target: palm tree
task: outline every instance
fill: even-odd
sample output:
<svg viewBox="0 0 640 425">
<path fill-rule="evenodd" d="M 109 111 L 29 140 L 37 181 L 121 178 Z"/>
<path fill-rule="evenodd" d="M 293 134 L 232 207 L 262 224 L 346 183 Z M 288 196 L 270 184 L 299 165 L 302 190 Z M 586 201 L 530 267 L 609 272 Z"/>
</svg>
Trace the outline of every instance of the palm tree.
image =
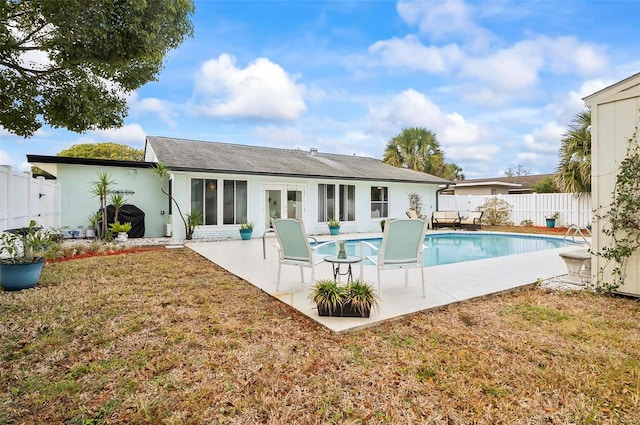
<svg viewBox="0 0 640 425">
<path fill-rule="evenodd" d="M 444 156 L 441 150 L 435 134 L 431 131 L 424 128 L 409 128 L 403 130 L 400 134 L 391 139 L 386 146 L 383 162 L 396 167 L 401 167 L 436 175 L 442 170 L 444 163 Z"/>
<path fill-rule="evenodd" d="M 90 191 L 94 196 L 98 197 L 100 201 L 101 221 L 100 238 L 105 238 L 107 234 L 107 197 L 110 191 L 110 187 L 115 184 L 115 180 L 111 179 L 107 172 L 102 173 L 98 173 L 98 179 L 92 182 L 92 186 Z"/>
<path fill-rule="evenodd" d="M 569 128 L 563 135 L 562 139 L 562 143 L 559 154 L 559 161 L 557 172 L 556 182 L 559 189 L 564 192 L 583 193 L 591 193 L 591 187 L 591 111 L 588 109 L 577 114 Z"/>
</svg>

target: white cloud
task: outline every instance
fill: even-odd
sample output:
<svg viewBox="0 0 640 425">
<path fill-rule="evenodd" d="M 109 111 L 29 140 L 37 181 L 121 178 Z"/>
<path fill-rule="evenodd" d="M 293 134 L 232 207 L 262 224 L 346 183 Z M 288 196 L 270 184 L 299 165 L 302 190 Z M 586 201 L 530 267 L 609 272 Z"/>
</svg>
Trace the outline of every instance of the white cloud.
<svg viewBox="0 0 640 425">
<path fill-rule="evenodd" d="M 462 161 L 479 161 L 492 162 L 500 151 L 500 146 L 489 144 L 475 144 L 468 146 L 461 146 L 459 145 L 450 147 L 445 150 L 446 159 L 447 158 L 455 162 Z"/>
<path fill-rule="evenodd" d="M 268 126 L 266 127 L 255 127 L 250 133 L 251 137 L 260 139 L 271 146 L 277 146 L 290 148 L 293 147 L 301 147 L 303 143 L 309 143 L 308 138 L 299 130 L 291 127 L 287 128 L 272 126 Z"/>
<path fill-rule="evenodd" d="M 520 42 L 510 48 L 500 50 L 490 56 L 467 59 L 462 68 L 462 75 L 472 77 L 493 88 L 501 91 L 518 92 L 532 88 L 538 81 L 538 72 L 544 63 L 543 58 L 536 46 L 528 42 Z"/>
<path fill-rule="evenodd" d="M 458 46 L 454 44 L 450 44 L 441 48 L 432 46 L 428 47 L 421 43 L 419 39 L 413 35 L 408 35 L 401 39 L 395 37 L 389 40 L 379 41 L 369 47 L 369 53 L 373 55 L 377 54 L 381 57 L 383 64 L 390 67 L 405 67 L 411 69 L 423 70 L 428 72 L 439 73 L 447 71 L 451 66 L 459 61 L 462 55 Z"/>
<path fill-rule="evenodd" d="M 296 77 L 289 74 L 281 67 L 265 58 L 259 58 L 243 69 L 236 67 L 235 58 L 227 54 L 222 54 L 216 59 L 210 60 L 203 64 L 196 77 L 197 96 L 204 103 L 196 108 L 205 114 L 214 117 L 241 117 L 265 119 L 290 120 L 296 119 L 307 109 L 303 97 L 306 88 L 300 84 L 296 84 Z"/>
<path fill-rule="evenodd" d="M 544 53 L 552 71 L 559 73 L 567 73 L 572 74 L 577 73 L 583 75 L 593 75 L 604 71 L 608 65 L 608 60 L 604 48 L 593 44 L 580 42 L 576 37 L 571 36 L 553 38 L 545 37 L 540 37 L 533 41 L 533 43 L 539 44 Z"/>
<path fill-rule="evenodd" d="M 89 136 L 88 140 L 80 143 L 88 143 L 89 141 L 96 142 L 112 142 L 122 144 L 142 146 L 144 145 L 147 134 L 139 124 L 129 124 L 120 128 L 101 130 L 97 130 L 87 133 Z"/>
<path fill-rule="evenodd" d="M 535 152 L 557 152 L 561 144 L 561 139 L 563 134 L 566 130 L 566 128 L 559 125 L 554 121 L 548 123 L 542 127 L 534 129 L 532 132 L 523 136 L 526 148 Z"/>
<path fill-rule="evenodd" d="M 0 165 L 11 165 L 14 163 L 13 162 L 10 155 L 5 151 L 4 150 L 0 150 Z"/>
<path fill-rule="evenodd" d="M 155 97 L 138 99 L 138 92 L 133 92 L 127 96 L 127 101 L 133 115 L 138 115 L 148 113 L 156 114 L 163 122 L 172 127 L 176 125 L 176 123 L 173 117 L 175 115 L 172 107 L 169 102 Z"/>
<path fill-rule="evenodd" d="M 446 124 L 442 132 L 440 139 L 444 147 L 456 144 L 462 144 L 466 145 L 477 142 L 480 136 L 480 129 L 478 125 L 469 123 L 466 122 L 463 116 L 457 113 L 453 113 L 446 116 Z"/>
<path fill-rule="evenodd" d="M 398 14 L 410 25 L 417 25 L 420 32 L 429 36 L 435 40 L 458 38 L 464 38 L 476 45 L 485 45 L 492 36 L 490 32 L 476 24 L 472 18 L 471 6 L 466 4 L 462 0 L 438 1 L 400 1 L 397 6 Z"/>
<path fill-rule="evenodd" d="M 477 125 L 466 122 L 463 116 L 457 113 L 446 114 L 434 103 L 427 96 L 412 89 L 409 89 L 397 95 L 381 106 L 374 108 L 370 108 L 370 120 L 375 126 L 388 131 L 394 131 L 396 135 L 403 129 L 409 127 L 424 127 L 436 133 L 439 142 L 448 154 L 448 147 L 457 144 L 468 144 L 476 142 L 479 138 L 480 130 Z"/>
</svg>

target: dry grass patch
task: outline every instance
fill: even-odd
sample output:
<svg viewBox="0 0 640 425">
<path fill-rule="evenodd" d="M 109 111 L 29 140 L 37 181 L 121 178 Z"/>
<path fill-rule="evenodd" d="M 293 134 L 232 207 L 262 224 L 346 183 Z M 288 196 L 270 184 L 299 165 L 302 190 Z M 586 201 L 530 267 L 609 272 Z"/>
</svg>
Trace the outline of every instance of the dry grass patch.
<svg viewBox="0 0 640 425">
<path fill-rule="evenodd" d="M 349 423 L 374 424 L 431 423 L 435 424 L 638 423 L 640 412 L 640 305 L 634 300 L 581 293 L 556 293 L 534 289 L 462 304 L 392 322 L 351 334 L 335 335 L 252 286 L 186 249 L 91 258 L 46 265 L 40 285 L 34 290 L 0 294 L 0 424 L 27 423 L 107 424 L 112 423 L 186 424 L 215 423 L 243 424 L 258 423 Z"/>
</svg>

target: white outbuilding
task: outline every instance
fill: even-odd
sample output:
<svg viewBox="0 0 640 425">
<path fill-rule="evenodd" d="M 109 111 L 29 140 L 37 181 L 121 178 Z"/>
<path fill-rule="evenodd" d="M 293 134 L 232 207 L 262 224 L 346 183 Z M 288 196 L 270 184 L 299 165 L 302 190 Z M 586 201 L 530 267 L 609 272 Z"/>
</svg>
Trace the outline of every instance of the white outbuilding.
<svg viewBox="0 0 640 425">
<path fill-rule="evenodd" d="M 626 157 L 630 139 L 635 138 L 635 143 L 640 143 L 638 132 L 640 127 L 640 72 L 584 98 L 585 104 L 591 111 L 592 205 L 599 215 L 606 211 L 611 202 L 621 161 Z M 640 253 L 637 249 L 628 261 L 626 269 L 626 279 L 617 291 L 624 294 L 640 295 Z M 616 264 L 607 264 L 607 260 L 598 256 L 593 256 L 591 269 L 599 283 L 613 281 L 612 271 Z M 603 247 L 611 246 L 611 238 L 602 232 L 607 220 L 596 218 L 593 228 L 593 251 L 602 252 Z M 605 272 L 598 274 L 602 267 Z M 639 210 L 634 214 L 640 214 Z"/>
</svg>

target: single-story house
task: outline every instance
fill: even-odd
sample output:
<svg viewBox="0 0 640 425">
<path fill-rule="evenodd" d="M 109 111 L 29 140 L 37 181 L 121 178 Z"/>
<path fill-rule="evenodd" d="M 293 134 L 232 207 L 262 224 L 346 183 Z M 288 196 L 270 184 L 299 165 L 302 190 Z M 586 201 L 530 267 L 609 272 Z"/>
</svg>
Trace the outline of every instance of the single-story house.
<svg viewBox="0 0 640 425">
<path fill-rule="evenodd" d="M 127 196 L 129 202 L 145 212 L 147 238 L 171 234 L 178 239 L 185 236 L 183 223 L 175 207 L 160 189 L 160 181 L 152 169 L 156 163 L 163 163 L 169 169 L 169 190 L 184 214 L 196 209 L 203 212 L 204 224 L 196 229 L 194 238 L 219 239 L 238 238 L 240 223 L 255 222 L 253 237 L 259 237 L 269 228 L 271 218 L 287 217 L 303 219 L 308 234 L 328 233 L 327 221 L 332 218 L 340 219 L 343 232 L 367 232 L 380 230 L 380 221 L 386 218 L 406 217 L 410 194 L 418 194 L 422 204 L 421 212 L 429 216 L 435 208 L 438 186 L 452 182 L 424 173 L 390 166 L 375 158 L 323 153 L 313 149 L 309 151 L 147 136 L 144 162 L 119 161 L 28 155 L 28 161 L 56 177 L 62 186 L 61 225 L 72 227 L 87 223 L 87 217 L 98 209 L 98 200 L 89 193 L 98 173 L 107 172 L 117 184 L 116 189 Z"/>
<path fill-rule="evenodd" d="M 534 193 L 534 188 L 537 183 L 546 178 L 554 178 L 554 174 L 540 174 L 536 175 L 485 178 L 475 179 L 468 179 L 455 182 L 455 185 L 440 193 L 444 194 L 467 195 L 496 195 L 527 194 Z"/>
<path fill-rule="evenodd" d="M 601 214 L 605 212 L 602 208 L 611 204 L 619 166 L 626 156 L 630 138 L 636 134 L 636 143 L 640 142 L 638 132 L 638 123 L 640 123 L 640 73 L 636 74 L 584 98 L 585 104 L 591 111 L 592 189 L 592 208 Z M 627 264 L 626 270 L 627 274 L 624 284 L 618 288 L 618 292 L 636 295 L 640 295 L 640 253 L 635 251 Z M 592 256 L 592 269 L 595 279 L 613 282 L 611 271 L 615 265 L 598 256 Z M 611 239 L 602 232 L 607 223 L 605 219 L 596 218 L 593 228 L 593 251 L 600 252 L 611 243 Z M 601 276 L 597 273 L 601 268 L 605 269 Z"/>
</svg>

